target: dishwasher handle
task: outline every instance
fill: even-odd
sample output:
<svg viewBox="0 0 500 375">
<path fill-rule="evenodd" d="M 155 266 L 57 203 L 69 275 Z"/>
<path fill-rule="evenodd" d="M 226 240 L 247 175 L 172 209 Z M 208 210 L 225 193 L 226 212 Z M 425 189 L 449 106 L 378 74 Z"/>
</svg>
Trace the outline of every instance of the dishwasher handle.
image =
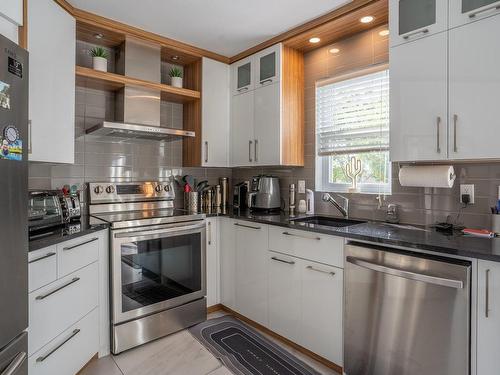
<svg viewBox="0 0 500 375">
<path fill-rule="evenodd" d="M 433 276 L 400 269 L 394 268 L 364 260 L 350 256 L 346 256 L 346 261 L 350 263 L 370 270 L 408 279 L 452 288 L 459 289 L 463 289 L 464 285 L 464 281 Z"/>
</svg>

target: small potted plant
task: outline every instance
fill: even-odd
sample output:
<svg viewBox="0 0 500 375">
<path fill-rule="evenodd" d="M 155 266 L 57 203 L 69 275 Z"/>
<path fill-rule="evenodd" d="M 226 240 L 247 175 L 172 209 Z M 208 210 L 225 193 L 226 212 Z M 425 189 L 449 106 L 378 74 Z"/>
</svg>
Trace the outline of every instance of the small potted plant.
<svg viewBox="0 0 500 375">
<path fill-rule="evenodd" d="M 169 76 L 171 77 L 171 84 L 173 87 L 177 87 L 182 88 L 183 86 L 182 72 L 180 68 L 178 67 L 172 67 L 169 72 Z"/>
<path fill-rule="evenodd" d="M 100 71 L 108 72 L 107 71 L 107 62 L 108 54 L 106 50 L 102 47 L 94 47 L 90 52 L 91 57 L 92 55 L 93 63 L 93 69 Z"/>
</svg>

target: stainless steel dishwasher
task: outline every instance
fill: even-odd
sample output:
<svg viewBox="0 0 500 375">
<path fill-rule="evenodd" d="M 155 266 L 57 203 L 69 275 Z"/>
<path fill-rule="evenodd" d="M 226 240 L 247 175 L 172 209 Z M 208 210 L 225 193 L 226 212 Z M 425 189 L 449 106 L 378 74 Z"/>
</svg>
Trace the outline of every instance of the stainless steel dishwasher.
<svg viewBox="0 0 500 375">
<path fill-rule="evenodd" d="M 345 306 L 344 315 L 344 371 L 346 375 L 470 375 L 470 289 L 471 267 L 470 262 L 396 251 L 391 249 L 350 242 L 346 247 L 345 254 L 344 289 Z"/>
</svg>

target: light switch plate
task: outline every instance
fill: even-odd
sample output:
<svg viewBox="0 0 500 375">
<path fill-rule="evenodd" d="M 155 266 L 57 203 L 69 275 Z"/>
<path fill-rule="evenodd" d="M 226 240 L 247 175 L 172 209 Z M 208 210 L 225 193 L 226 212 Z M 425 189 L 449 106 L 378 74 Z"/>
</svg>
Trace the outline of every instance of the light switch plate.
<svg viewBox="0 0 500 375">
<path fill-rule="evenodd" d="M 304 194 L 305 192 L 305 180 L 298 180 L 298 193 L 300 194 Z"/>
<path fill-rule="evenodd" d="M 464 194 L 468 194 L 470 196 L 470 200 L 469 204 L 473 204 L 475 203 L 474 192 L 474 184 L 460 184 L 460 202 L 463 203 L 465 203 L 462 201 L 462 197 Z"/>
</svg>

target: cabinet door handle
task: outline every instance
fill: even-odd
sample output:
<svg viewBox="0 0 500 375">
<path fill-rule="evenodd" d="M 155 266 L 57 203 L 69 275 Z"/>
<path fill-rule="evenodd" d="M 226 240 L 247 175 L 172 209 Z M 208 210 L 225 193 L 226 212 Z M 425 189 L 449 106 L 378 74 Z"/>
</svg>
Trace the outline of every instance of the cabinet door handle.
<svg viewBox="0 0 500 375">
<path fill-rule="evenodd" d="M 477 11 L 469 14 L 469 18 L 474 18 L 479 15 L 485 12 L 487 12 L 493 10 L 500 10 L 500 5 L 494 5 Z"/>
<path fill-rule="evenodd" d="M 75 278 L 51 291 L 45 294 L 37 296 L 35 299 L 38 300 L 42 300 L 65 288 L 71 285 L 80 280 L 80 278 L 79 277 L 75 277 Z"/>
<path fill-rule="evenodd" d="M 262 228 L 260 227 L 255 227 L 251 226 L 238 223 L 234 223 L 235 226 L 238 226 L 247 228 L 256 230 L 260 230 Z"/>
<path fill-rule="evenodd" d="M 407 34 L 402 37 L 406 40 L 407 40 L 412 37 L 420 34 L 424 34 L 424 35 L 428 33 L 429 31 L 430 30 L 426 28 L 426 29 L 421 30 L 410 33 Z"/>
<path fill-rule="evenodd" d="M 211 227 L 211 223 L 210 220 L 207 224 L 208 228 L 208 245 L 211 245 L 212 239 L 212 232 Z"/>
<path fill-rule="evenodd" d="M 458 115 L 454 114 L 453 118 L 454 124 L 454 152 L 458 152 L 457 141 L 457 131 Z"/>
<path fill-rule="evenodd" d="M 292 265 L 296 264 L 295 263 L 294 261 L 289 261 L 275 257 L 274 255 L 272 258 L 271 256 L 271 259 L 276 261 Z"/>
<path fill-rule="evenodd" d="M 489 281 L 490 269 L 487 269 L 485 272 L 485 317 L 488 318 L 489 316 L 490 309 L 489 304 Z"/>
<path fill-rule="evenodd" d="M 309 265 L 305 268 L 313 271 L 322 273 L 327 274 L 331 276 L 335 276 L 335 272 L 331 271 L 327 271 L 319 269 Z"/>
<path fill-rule="evenodd" d="M 249 140 L 249 146 L 248 150 L 249 162 L 252 162 L 253 161 L 251 156 L 251 152 L 252 146 L 253 141 Z"/>
<path fill-rule="evenodd" d="M 98 238 L 93 238 L 91 239 L 78 244 L 63 248 L 63 251 L 71 250 L 79 247 L 84 245 L 98 240 Z"/>
<path fill-rule="evenodd" d="M 32 154 L 32 120 L 28 120 L 28 154 Z"/>
<path fill-rule="evenodd" d="M 14 358 L 6 368 L 2 371 L 1 375 L 15 375 L 16 373 L 20 368 L 26 359 L 27 357 L 27 353 L 25 352 L 19 352 Z"/>
<path fill-rule="evenodd" d="M 321 240 L 321 238 L 319 237 L 308 236 L 304 235 L 300 235 L 287 232 L 282 232 L 283 235 L 298 237 L 300 238 L 314 240 Z"/>
<path fill-rule="evenodd" d="M 436 149 L 437 153 L 441 153 L 440 144 L 440 132 L 441 118 L 439 115 L 437 118 L 436 128 L 437 126 L 437 147 Z"/>
<path fill-rule="evenodd" d="M 208 141 L 205 141 L 205 163 L 208 163 L 209 155 L 209 145 Z"/>
<path fill-rule="evenodd" d="M 247 91 L 248 89 L 248 87 L 244 87 L 237 89 L 238 92 Z"/>
<path fill-rule="evenodd" d="M 78 329 L 75 329 L 71 334 L 60 343 L 57 345 L 46 354 L 41 356 L 36 359 L 36 362 L 42 362 L 52 355 L 55 352 L 74 337 L 82 330 Z"/>
<path fill-rule="evenodd" d="M 267 79 L 260 81 L 260 84 L 263 85 L 270 82 L 274 82 L 273 81 L 272 79 Z"/>
<path fill-rule="evenodd" d="M 254 158 L 255 162 L 258 162 L 258 141 L 256 138 L 254 141 Z"/>
<path fill-rule="evenodd" d="M 50 252 L 46 254 L 37 258 L 33 259 L 27 262 L 29 263 L 29 264 L 37 262 L 48 258 L 56 255 L 56 253 L 54 252 Z"/>
</svg>

